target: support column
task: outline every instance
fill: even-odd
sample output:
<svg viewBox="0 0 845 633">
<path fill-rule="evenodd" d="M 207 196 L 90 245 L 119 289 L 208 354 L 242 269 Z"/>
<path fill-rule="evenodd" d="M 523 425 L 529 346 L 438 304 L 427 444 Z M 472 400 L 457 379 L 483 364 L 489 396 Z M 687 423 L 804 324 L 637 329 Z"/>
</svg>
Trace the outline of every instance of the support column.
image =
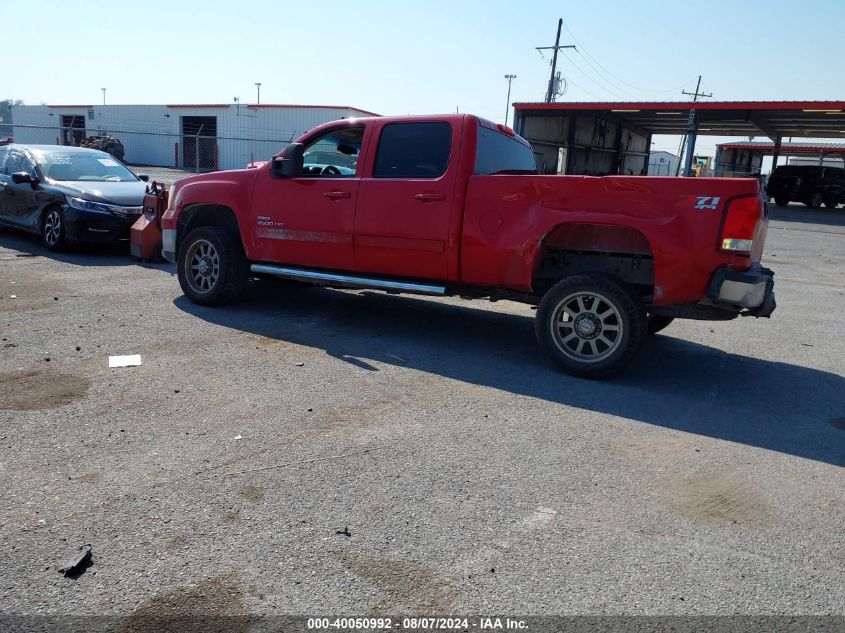
<svg viewBox="0 0 845 633">
<path fill-rule="evenodd" d="M 778 161 L 782 143 L 782 136 L 776 136 L 775 141 L 773 155 L 773 160 L 772 165 L 771 172 L 773 172 L 777 166 Z"/>
<path fill-rule="evenodd" d="M 644 160 L 644 165 L 640 174 L 640 175 L 644 176 L 648 176 L 648 171 L 650 160 L 652 140 L 652 135 L 653 134 L 649 133 L 646 138 L 646 154 Z"/>
<path fill-rule="evenodd" d="M 695 109 L 691 109 L 689 115 L 687 135 L 688 140 L 687 147 L 684 170 L 684 177 L 691 177 L 692 163 L 697 136 L 698 126 L 698 122 Z"/>
<path fill-rule="evenodd" d="M 567 135 L 567 145 L 566 162 L 564 174 L 568 174 L 572 173 L 572 169 L 574 150 L 575 139 L 576 133 L 577 117 L 572 114 L 569 118 L 569 125 Z"/>
<path fill-rule="evenodd" d="M 622 154 L 622 148 L 621 146 L 623 134 L 623 125 L 617 121 L 616 133 L 614 139 L 614 156 L 611 168 L 611 173 L 620 175 L 622 166 L 624 162 Z"/>
</svg>

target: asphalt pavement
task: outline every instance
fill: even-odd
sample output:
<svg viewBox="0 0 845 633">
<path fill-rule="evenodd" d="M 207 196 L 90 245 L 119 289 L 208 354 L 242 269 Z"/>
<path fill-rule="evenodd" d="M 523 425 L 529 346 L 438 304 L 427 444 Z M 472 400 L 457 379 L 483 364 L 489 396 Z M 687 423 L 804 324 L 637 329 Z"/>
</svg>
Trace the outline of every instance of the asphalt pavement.
<svg viewBox="0 0 845 633">
<path fill-rule="evenodd" d="M 845 209 L 813 211 L 793 206 L 773 209 L 764 263 L 776 271 L 777 310 L 771 318 L 715 322 L 676 321 L 653 339 L 625 375 L 600 383 L 563 375 L 543 357 L 533 338 L 532 308 L 514 303 L 421 298 L 256 282 L 240 305 L 217 309 L 194 306 L 182 296 L 171 264 L 138 264 L 121 247 L 50 254 L 33 238 L 0 230 L 0 538 L 4 544 L 0 578 L 0 614 L 180 615 L 197 612 L 223 614 L 845 614 Z M 84 543 L 92 545 L 92 564 L 74 579 L 58 573 L 59 566 Z M 108 369 L 108 355 L 141 354 L 141 367 Z"/>
</svg>

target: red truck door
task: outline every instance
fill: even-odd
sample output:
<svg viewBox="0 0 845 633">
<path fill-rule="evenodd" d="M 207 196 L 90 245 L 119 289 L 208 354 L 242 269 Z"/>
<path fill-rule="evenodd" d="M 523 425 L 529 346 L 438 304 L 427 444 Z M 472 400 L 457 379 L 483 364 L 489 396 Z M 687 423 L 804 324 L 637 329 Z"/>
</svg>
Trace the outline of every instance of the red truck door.
<svg viewBox="0 0 845 633">
<path fill-rule="evenodd" d="M 252 201 L 251 218 L 254 252 L 253 259 L 327 269 L 354 270 L 353 234 L 356 202 L 360 183 L 359 160 L 367 127 L 359 124 L 342 124 L 304 142 L 304 175 L 294 178 L 275 178 L 271 175 L 270 164 L 264 166 L 257 177 Z"/>
<path fill-rule="evenodd" d="M 372 165 L 360 185 L 355 224 L 355 256 L 358 271 L 419 278 L 442 279 L 447 277 L 447 247 L 450 230 L 457 164 L 461 135 L 460 124 L 444 121 L 378 123 L 373 135 L 378 137 L 375 156 L 367 161 Z"/>
</svg>

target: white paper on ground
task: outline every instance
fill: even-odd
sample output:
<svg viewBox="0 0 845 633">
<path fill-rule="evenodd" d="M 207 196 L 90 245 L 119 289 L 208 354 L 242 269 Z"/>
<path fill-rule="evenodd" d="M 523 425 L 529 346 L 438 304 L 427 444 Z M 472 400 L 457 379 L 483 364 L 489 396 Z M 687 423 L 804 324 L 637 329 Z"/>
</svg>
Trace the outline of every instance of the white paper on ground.
<svg viewBox="0 0 845 633">
<path fill-rule="evenodd" d="M 127 355 L 109 356 L 109 368 L 125 367 L 140 366 L 142 363 L 140 353 L 135 355 Z"/>
</svg>

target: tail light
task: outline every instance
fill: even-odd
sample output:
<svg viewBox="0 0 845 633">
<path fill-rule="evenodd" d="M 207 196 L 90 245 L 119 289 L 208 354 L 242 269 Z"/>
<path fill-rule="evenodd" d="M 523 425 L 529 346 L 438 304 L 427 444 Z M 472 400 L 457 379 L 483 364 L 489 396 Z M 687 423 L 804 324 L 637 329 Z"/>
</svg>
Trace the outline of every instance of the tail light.
<svg viewBox="0 0 845 633">
<path fill-rule="evenodd" d="M 754 237 L 756 233 L 758 223 L 763 215 L 763 200 L 756 195 L 733 199 L 728 205 L 726 210 L 719 242 L 719 250 L 742 254 L 748 254 L 752 250 Z"/>
</svg>

